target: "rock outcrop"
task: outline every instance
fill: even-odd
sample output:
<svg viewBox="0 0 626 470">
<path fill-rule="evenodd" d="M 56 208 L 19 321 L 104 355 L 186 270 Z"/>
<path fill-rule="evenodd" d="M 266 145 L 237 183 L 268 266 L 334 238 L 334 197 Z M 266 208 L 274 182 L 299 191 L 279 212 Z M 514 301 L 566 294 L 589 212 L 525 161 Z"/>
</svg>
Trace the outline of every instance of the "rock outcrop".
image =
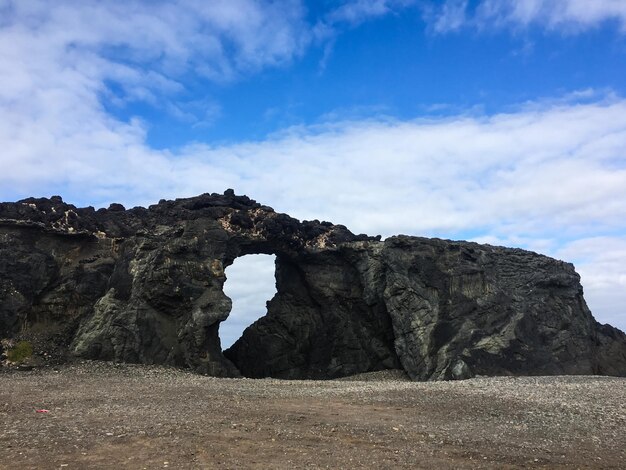
<svg viewBox="0 0 626 470">
<path fill-rule="evenodd" d="M 71 357 L 173 365 L 216 376 L 303 378 L 331 378 L 378 370 L 403 368 L 414 380 L 457 379 L 476 375 L 593 374 L 626 375 L 626 335 L 615 328 L 596 323 L 585 303 L 580 280 L 572 265 L 524 250 L 461 242 L 401 236 L 385 239 L 353 234 L 343 226 L 320 221 L 300 222 L 228 189 L 223 195 L 209 194 L 128 210 L 116 203 L 106 209 L 78 208 L 55 197 L 0 204 L 0 340 L 28 340 L 55 360 Z M 267 314 L 250 326 L 232 347 L 222 353 L 219 336 L 219 323 L 228 317 L 232 302 L 223 294 L 224 271 L 237 257 L 255 253 L 276 254 L 276 295 L 268 304 Z"/>
</svg>

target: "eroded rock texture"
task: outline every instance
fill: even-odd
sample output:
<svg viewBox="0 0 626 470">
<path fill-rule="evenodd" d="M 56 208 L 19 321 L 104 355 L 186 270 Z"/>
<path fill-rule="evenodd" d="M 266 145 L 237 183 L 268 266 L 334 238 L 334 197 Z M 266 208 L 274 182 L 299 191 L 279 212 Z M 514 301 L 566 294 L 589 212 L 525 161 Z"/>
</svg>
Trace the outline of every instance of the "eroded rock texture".
<svg viewBox="0 0 626 470">
<path fill-rule="evenodd" d="M 617 329 L 595 322 L 584 301 L 579 279 L 572 265 L 527 251 L 461 242 L 400 236 L 385 240 L 352 233 L 342 226 L 323 222 L 300 222 L 229 190 L 224 195 L 210 194 L 127 210 L 115 203 L 107 209 L 77 208 L 56 197 L 0 204 L 0 339 L 29 339 L 36 349 L 61 359 L 68 356 L 129 362 L 171 364 L 211 375 L 295 378 L 331 378 L 362 372 L 403 367 L 413 379 L 454 379 L 478 375 L 527 374 L 599 374 L 626 375 L 626 335 Z M 268 313 L 248 328 L 240 340 L 222 354 L 218 326 L 230 313 L 231 301 L 223 294 L 224 270 L 236 257 L 254 253 L 276 254 L 277 295 L 268 303 Z"/>
</svg>

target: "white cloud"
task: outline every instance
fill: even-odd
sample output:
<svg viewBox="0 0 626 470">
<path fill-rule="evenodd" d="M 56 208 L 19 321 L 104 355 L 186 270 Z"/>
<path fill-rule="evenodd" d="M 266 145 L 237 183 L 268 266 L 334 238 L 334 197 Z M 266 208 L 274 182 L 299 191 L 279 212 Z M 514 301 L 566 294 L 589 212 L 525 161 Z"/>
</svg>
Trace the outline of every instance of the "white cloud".
<svg viewBox="0 0 626 470">
<path fill-rule="evenodd" d="M 468 3 L 468 0 L 451 0 L 446 2 L 436 16 L 434 23 L 434 30 L 437 32 L 444 32 L 458 30 L 466 21 L 466 11 Z"/>
<path fill-rule="evenodd" d="M 590 29 L 608 21 L 613 21 L 620 25 L 621 31 L 626 31 L 626 2 L 620 0 L 481 0 L 471 12 L 467 7 L 467 1 L 448 0 L 438 7 L 429 6 L 427 18 L 433 25 L 433 29 L 437 32 L 444 32 L 457 30 L 463 24 L 481 29 L 499 28 L 510 26 L 516 28 L 524 28 L 532 25 L 536 25 L 553 30 L 561 30 L 573 33 Z"/>
<path fill-rule="evenodd" d="M 304 23 L 302 6 L 296 1 L 274 3 L 249 0 L 220 0 L 209 2 L 186 0 L 175 2 L 147 2 L 135 0 L 112 2 L 58 0 L 53 5 L 43 0 L 16 1 L 0 0 L 3 18 L 0 28 L 0 106 L 15 127 L 24 130 L 23 119 L 41 124 L 37 137 L 49 128 L 64 126 L 63 134 L 76 133 L 87 122 L 105 124 L 104 130 L 118 132 L 123 123 L 114 123 L 106 119 L 100 99 L 119 107 L 132 100 L 147 101 L 166 110 L 175 108 L 176 93 L 184 88 L 179 79 L 189 72 L 218 81 L 229 80 L 265 67 L 287 63 L 304 51 L 311 38 L 310 29 Z M 198 115 L 199 122 L 207 119 L 203 112 Z M 110 84 L 115 84 L 118 92 L 114 93 Z"/>
</svg>

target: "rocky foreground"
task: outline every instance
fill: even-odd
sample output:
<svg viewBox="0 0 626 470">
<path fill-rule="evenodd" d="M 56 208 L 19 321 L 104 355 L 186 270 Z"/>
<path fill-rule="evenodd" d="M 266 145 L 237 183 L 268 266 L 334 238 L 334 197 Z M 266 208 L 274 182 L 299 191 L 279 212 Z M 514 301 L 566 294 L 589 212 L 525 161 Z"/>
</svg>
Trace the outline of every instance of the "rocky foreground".
<svg viewBox="0 0 626 470">
<path fill-rule="evenodd" d="M 0 373 L 0 468 L 371 468 L 622 468 L 626 459 L 626 378 L 576 376 L 476 378 L 470 380 L 439 382 L 411 382 L 399 371 L 378 372 L 344 380 L 326 381 L 287 381 L 271 379 L 225 379 L 202 376 L 171 368 L 88 362 L 60 367 Z"/>
<path fill-rule="evenodd" d="M 57 197 L 35 198 L 0 205 L 0 351 L 10 363 L 50 364 L 74 357 L 133 363 L 173 365 L 213 376 L 303 379 L 328 379 L 381 370 L 402 369 L 414 380 L 462 379 L 480 375 L 535 375 L 592 374 L 626 376 L 626 334 L 595 321 L 584 300 L 582 286 L 572 264 L 523 250 L 446 240 L 399 236 L 386 239 L 352 234 L 346 227 L 316 220 L 301 222 L 229 190 L 222 194 L 208 194 L 129 209 L 114 203 L 108 209 L 78 208 Z M 276 255 L 276 296 L 268 302 L 266 315 L 250 326 L 231 348 L 222 352 L 218 328 L 231 311 L 231 300 L 224 294 L 225 268 L 241 255 L 270 252 Z"/>
</svg>

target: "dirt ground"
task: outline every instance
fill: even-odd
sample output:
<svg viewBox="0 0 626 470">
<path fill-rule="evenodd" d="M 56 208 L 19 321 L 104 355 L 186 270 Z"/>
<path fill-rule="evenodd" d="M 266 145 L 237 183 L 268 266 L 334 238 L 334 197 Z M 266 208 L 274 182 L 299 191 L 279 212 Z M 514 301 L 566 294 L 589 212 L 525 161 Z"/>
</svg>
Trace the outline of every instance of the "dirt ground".
<svg viewBox="0 0 626 470">
<path fill-rule="evenodd" d="M 62 367 L 0 373 L 0 468 L 330 468 L 626 468 L 626 379 L 598 377 L 479 378 L 465 381 L 412 383 L 396 372 L 367 374 L 352 380 L 324 381 L 294 381 L 209 378 L 170 368 L 87 362 Z"/>
</svg>

